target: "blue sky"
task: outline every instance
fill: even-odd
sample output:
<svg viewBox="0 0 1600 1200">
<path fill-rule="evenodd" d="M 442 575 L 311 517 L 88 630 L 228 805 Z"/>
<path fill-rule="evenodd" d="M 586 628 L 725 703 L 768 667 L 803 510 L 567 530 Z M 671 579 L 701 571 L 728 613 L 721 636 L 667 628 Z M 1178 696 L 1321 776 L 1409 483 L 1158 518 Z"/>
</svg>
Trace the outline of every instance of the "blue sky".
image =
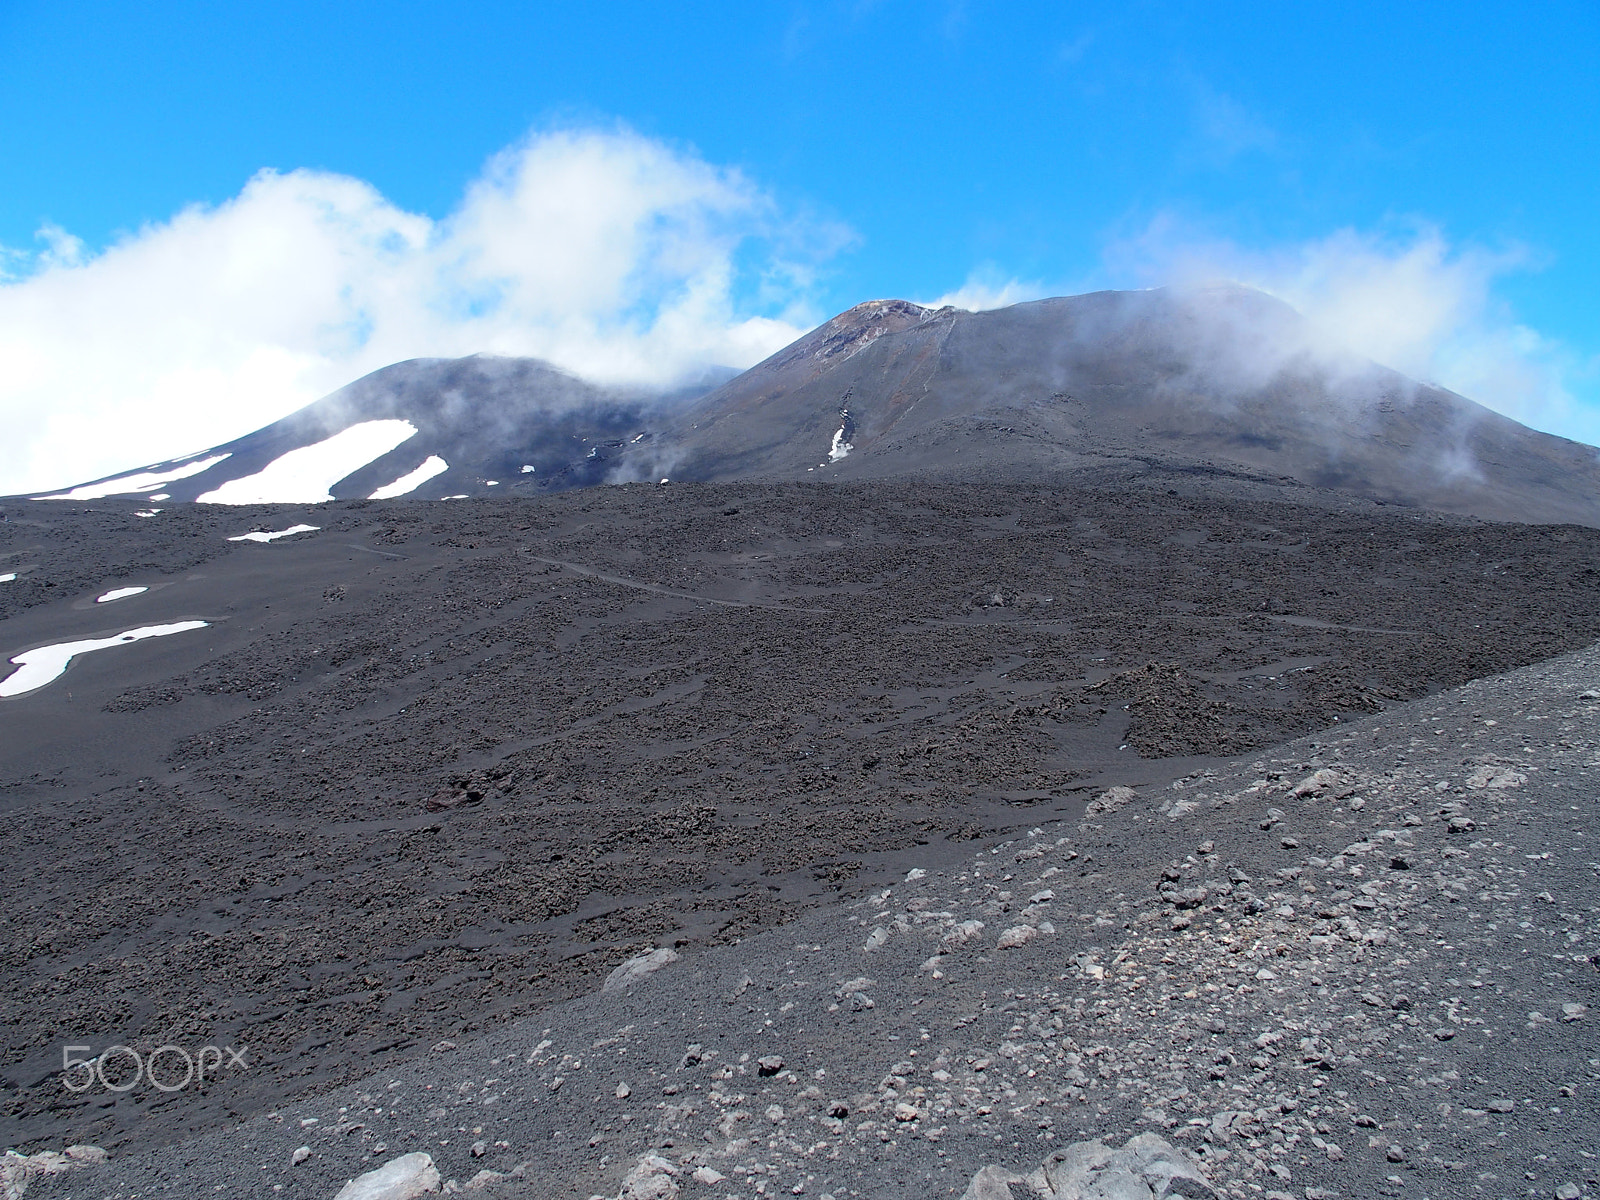
<svg viewBox="0 0 1600 1200">
<path fill-rule="evenodd" d="M 0 415 L 34 441 L 0 466 L 0 480 L 44 478 L 76 438 L 87 447 L 116 403 L 140 412 L 116 425 L 121 446 L 190 440 L 254 427 L 384 357 L 484 349 L 543 353 L 581 369 L 658 360 L 663 339 L 694 324 L 684 354 L 755 357 L 790 333 L 862 299 L 885 296 L 984 303 L 1106 286 L 1143 286 L 1190 274 L 1230 274 L 1278 290 L 1365 350 L 1558 433 L 1600 441 L 1600 134 L 1600 9 L 1593 2 L 1510 5 L 799 3 L 769 5 L 121 4 L 0 1 L 0 245 L 5 251 L 0 317 L 23 311 L 30 345 L 4 342 L 32 384 L 0 396 Z M 568 236 L 533 176 L 595 189 L 581 203 L 622 223 Z M 137 365 L 120 401 L 111 364 L 60 378 L 44 359 L 109 353 L 122 329 Z M 582 246 L 604 258 L 621 239 L 634 257 L 598 268 L 615 285 L 562 310 L 562 292 L 589 287 Z M 450 261 L 505 259 L 507 283 L 440 275 Z M 184 337 L 150 331 L 152 297 L 164 298 Z M 216 288 L 249 290 L 253 306 L 181 300 Z M 320 284 L 347 300 L 296 328 Z M 432 247 L 427 265 L 394 263 L 395 243 Z M 307 238 L 287 213 L 334 213 Z M 227 263 L 226 278 L 193 276 L 205 257 Z M 590 146 L 610 165 L 568 173 Z M 285 261 L 298 267 L 293 287 L 272 275 Z M 570 250 L 565 274 L 544 267 Z"/>
</svg>

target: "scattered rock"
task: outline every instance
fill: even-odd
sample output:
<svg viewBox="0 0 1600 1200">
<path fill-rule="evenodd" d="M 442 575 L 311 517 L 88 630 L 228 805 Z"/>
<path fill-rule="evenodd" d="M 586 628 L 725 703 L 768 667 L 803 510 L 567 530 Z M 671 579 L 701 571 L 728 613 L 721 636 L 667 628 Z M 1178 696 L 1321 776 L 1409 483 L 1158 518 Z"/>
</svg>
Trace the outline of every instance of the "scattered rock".
<svg viewBox="0 0 1600 1200">
<path fill-rule="evenodd" d="M 1328 768 L 1321 768 L 1304 778 L 1293 788 L 1292 793 L 1297 798 L 1320 796 L 1339 786 L 1342 780 L 1338 772 Z"/>
<path fill-rule="evenodd" d="M 623 1179 L 617 1200 L 674 1200 L 681 1193 L 677 1178 L 680 1172 L 670 1161 L 654 1153 L 643 1155 Z"/>
<path fill-rule="evenodd" d="M 90 1145 L 73 1145 L 62 1152 L 44 1151 L 26 1156 L 8 1148 L 0 1162 L 0 1200 L 20 1200 L 31 1181 L 103 1163 L 110 1157 L 104 1149 Z"/>
<path fill-rule="evenodd" d="M 1151 1198 L 1180 1197 L 1208 1200 L 1216 1195 L 1197 1164 L 1184 1153 L 1154 1133 L 1133 1136 L 1120 1150 L 1112 1150 L 1099 1141 L 1078 1142 L 1052 1154 L 1025 1180 L 1043 1200 L 1147 1200 Z M 994 1185 L 1016 1182 L 1014 1177 L 1000 1175 L 997 1168 L 984 1168 L 991 1173 L 985 1183 L 994 1197 L 1008 1196 L 1010 1192 L 994 1190 Z M 980 1172 L 968 1190 L 968 1197 L 988 1197 L 976 1190 L 985 1172 Z"/>
<path fill-rule="evenodd" d="M 997 1165 L 990 1165 L 984 1167 L 976 1174 L 960 1200 L 1016 1200 L 1009 1185 L 1026 1183 L 1024 1177 L 1016 1175 Z"/>
<path fill-rule="evenodd" d="M 965 920 L 955 925 L 944 934 L 943 943 L 947 946 L 952 948 L 965 945 L 977 939 L 983 932 L 985 928 L 985 923 L 978 920 Z"/>
<path fill-rule="evenodd" d="M 649 975 L 678 960 L 680 956 L 673 948 L 663 947 L 629 959 L 612 971 L 602 986 L 602 992 L 614 992 L 627 989 Z"/>
<path fill-rule="evenodd" d="M 376 1169 L 347 1182 L 337 1194 L 334 1200 L 413 1200 L 417 1197 L 440 1191 L 441 1179 L 430 1155 L 421 1151 L 401 1156 Z"/>
<path fill-rule="evenodd" d="M 1035 927 L 1030 925 L 1019 925 L 1008 928 L 1001 933 L 997 942 L 997 949 L 1008 949 L 1021 947 L 1037 939 L 1040 931 Z"/>
<path fill-rule="evenodd" d="M 1100 815 L 1115 812 L 1137 798 L 1137 794 L 1133 788 L 1119 785 L 1107 790 L 1090 802 L 1086 809 L 1086 815 Z"/>
<path fill-rule="evenodd" d="M 312 1151 L 308 1145 L 302 1145 L 293 1151 L 291 1157 L 291 1165 L 298 1166 L 308 1160 L 312 1155 Z"/>
<path fill-rule="evenodd" d="M 1527 781 L 1527 774 L 1509 767 L 1497 764 L 1485 764 L 1479 766 L 1468 776 L 1466 783 L 1468 787 L 1476 789 L 1506 789 L 1519 787 Z"/>
</svg>

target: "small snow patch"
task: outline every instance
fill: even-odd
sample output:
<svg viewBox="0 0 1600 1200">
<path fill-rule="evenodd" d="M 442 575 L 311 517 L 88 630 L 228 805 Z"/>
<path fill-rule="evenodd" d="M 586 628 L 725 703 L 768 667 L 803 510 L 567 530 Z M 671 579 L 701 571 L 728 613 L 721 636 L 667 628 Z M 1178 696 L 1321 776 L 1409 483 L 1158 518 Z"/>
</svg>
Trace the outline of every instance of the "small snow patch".
<svg viewBox="0 0 1600 1200">
<path fill-rule="evenodd" d="M 10 573 L 0 574 L 0 582 L 10 582 L 16 580 L 18 576 L 16 572 L 8 572 Z"/>
<path fill-rule="evenodd" d="M 95 598 L 97 603 L 106 603 L 138 594 L 148 591 L 148 586 L 131 586 L 112 590 Z"/>
<path fill-rule="evenodd" d="M 378 500 L 392 498 L 410 493 L 423 483 L 448 469 L 448 463 L 437 455 L 430 455 L 421 465 L 387 485 L 379 488 L 370 495 L 369 499 Z"/>
<path fill-rule="evenodd" d="M 41 500 L 82 500 L 101 499 L 109 496 L 153 491 L 165 484 L 201 473 L 227 458 L 231 455 L 224 453 L 166 471 L 151 470 L 125 475 L 97 483 L 87 484 L 62 493 L 35 497 Z"/>
<path fill-rule="evenodd" d="M 240 535 L 229 537 L 228 541 L 247 541 L 261 543 L 271 542 L 276 539 L 318 530 L 320 527 L 302 524 L 293 526 L 282 531 L 271 532 L 255 531 Z"/>
<path fill-rule="evenodd" d="M 111 637 L 56 644 L 27 651 L 9 659 L 19 669 L 0 682 L 0 697 L 12 697 L 41 688 L 60 676 L 74 657 L 86 653 L 150 638 L 206 627 L 209 622 L 192 620 L 163 625 L 140 627 Z"/>
</svg>

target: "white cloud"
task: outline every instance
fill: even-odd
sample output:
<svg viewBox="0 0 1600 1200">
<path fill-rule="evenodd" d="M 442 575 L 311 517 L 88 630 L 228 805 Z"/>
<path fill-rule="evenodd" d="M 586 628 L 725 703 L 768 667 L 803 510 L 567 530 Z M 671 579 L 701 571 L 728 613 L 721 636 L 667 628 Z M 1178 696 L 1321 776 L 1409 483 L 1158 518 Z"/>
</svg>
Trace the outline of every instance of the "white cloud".
<svg viewBox="0 0 1600 1200">
<path fill-rule="evenodd" d="M 1521 249 L 1498 251 L 1452 245 L 1440 230 L 1426 223 L 1379 233 L 1346 229 L 1318 239 L 1265 251 L 1244 249 L 1231 242 L 1206 238 L 1171 217 L 1160 217 L 1136 236 L 1113 244 L 1106 255 L 1111 272 L 1125 282 L 1187 285 L 1224 278 L 1256 287 L 1289 303 L 1307 317 L 1321 351 L 1358 353 L 1421 380 L 1439 384 L 1524 423 L 1593 443 L 1600 434 L 1600 421 L 1575 399 L 1566 382 L 1579 370 L 1567 349 L 1520 323 L 1494 292 L 1497 279 L 1534 266 Z"/>
<path fill-rule="evenodd" d="M 849 235 L 833 227 L 786 218 L 767 194 L 738 172 L 631 132 L 559 131 L 535 135 L 491 160 L 453 213 L 440 220 L 402 210 L 362 180 L 318 171 L 262 172 L 221 206 L 189 208 L 95 253 L 63 229 L 45 228 L 37 254 L 4 253 L 0 301 L 0 493 L 38 491 L 211 446 L 249 432 L 380 366 L 405 358 L 490 353 L 541 356 L 593 379 L 664 383 L 705 364 L 748 366 L 794 338 L 819 317 L 805 303 L 809 264 L 839 248 Z M 753 312 L 738 298 L 752 294 L 763 311 Z"/>
<path fill-rule="evenodd" d="M 930 301 L 919 301 L 924 307 L 935 308 L 950 306 L 975 312 L 1005 307 L 1051 294 L 1040 283 L 1021 281 L 1015 278 L 1005 278 L 993 266 L 986 266 L 970 274 L 961 286 Z"/>
</svg>

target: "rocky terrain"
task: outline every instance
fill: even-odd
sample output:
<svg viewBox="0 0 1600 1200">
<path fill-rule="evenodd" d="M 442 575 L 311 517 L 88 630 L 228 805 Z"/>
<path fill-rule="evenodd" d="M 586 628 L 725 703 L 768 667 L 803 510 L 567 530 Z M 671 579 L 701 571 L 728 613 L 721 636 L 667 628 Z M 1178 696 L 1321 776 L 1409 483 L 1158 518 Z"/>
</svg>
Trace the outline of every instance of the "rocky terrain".
<svg viewBox="0 0 1600 1200">
<path fill-rule="evenodd" d="M 1048 821 L 896 880 L 731 945 L 637 957 L 606 986 L 482 1037 L 439 1042 L 427 1056 L 186 1142 L 114 1155 L 108 1163 L 36 1180 L 29 1196 L 274 1195 L 331 1198 L 350 1179 L 395 1159 L 444 1191 L 503 1197 L 1044 1196 L 1173 1194 L 1248 1198 L 1397 1196 L 1580 1197 L 1600 1188 L 1594 1145 L 1596 950 L 1594 775 L 1600 768 L 1600 648 L 1590 647 L 1203 768 L 1160 786 L 1106 789 L 1076 818 Z"/>
<path fill-rule="evenodd" d="M 1269 492 L 1178 475 L 1075 490 L 927 485 L 620 487 L 526 502 L 382 503 L 239 511 L 195 506 L 140 519 L 130 504 L 32 504 L 1 522 L 5 652 L 153 621 L 202 617 L 206 630 L 83 656 L 47 688 L 2 701 L 5 774 L 5 1144 L 30 1152 L 99 1144 L 114 1165 L 57 1176 L 54 1188 L 142 1188 L 201 1166 L 240 1186 L 224 1146 L 311 1148 L 276 1184 L 309 1197 L 401 1150 L 433 1153 L 448 1179 L 523 1166 L 534 1194 L 616 1194 L 622 1172 L 653 1148 L 691 1185 L 698 1166 L 755 1188 L 880 1195 L 962 1188 L 989 1159 L 1015 1173 L 1065 1141 L 1159 1130 L 1225 1180 L 1358 1189 L 1312 1137 L 1363 1163 L 1331 1094 L 1379 1122 L 1410 1165 L 1373 1177 L 1490 1160 L 1445 1133 L 1500 1128 L 1459 1110 L 1535 1098 L 1530 1084 L 1433 1102 L 1410 1078 L 1425 1054 L 1460 1075 L 1480 1017 L 1504 1039 L 1565 1037 L 1581 995 L 1524 1000 L 1475 955 L 1537 937 L 1491 907 L 1474 928 L 1451 897 L 1531 905 L 1537 930 L 1563 929 L 1583 892 L 1493 882 L 1582 831 L 1583 813 L 1549 809 L 1512 849 L 1473 846 L 1484 806 L 1562 781 L 1513 741 L 1560 728 L 1580 756 L 1587 701 L 1479 715 L 1478 692 L 1411 711 L 1402 702 L 1596 641 L 1595 531 L 1498 525 L 1387 509 L 1334 493 Z M 244 1065 L 216 1063 L 202 1088 L 73 1091 L 63 1047 L 247 1047 Z M 661 946 L 682 958 L 622 996 L 595 996 L 616 965 Z M 500 1092 L 523 1132 L 441 1116 Z M 1497 985 L 1521 1011 L 1517 1029 L 1471 1008 Z M 1525 1172 L 1558 1150 L 1519 1132 L 1505 1148 Z M 263 545 L 227 539 L 298 524 L 319 528 Z M 573 1067 L 583 1057 L 629 1068 L 615 1080 Z M 1460 763 L 1424 769 L 1411 739 Z M 95 597 L 127 584 L 150 589 L 104 606 Z M 250 1150 L 250 1179 L 283 1163 Z M 299 1127 L 339 1130 L 338 1153 Z M 1570 1121 L 1539 1116 L 1557 1141 Z"/>
</svg>

